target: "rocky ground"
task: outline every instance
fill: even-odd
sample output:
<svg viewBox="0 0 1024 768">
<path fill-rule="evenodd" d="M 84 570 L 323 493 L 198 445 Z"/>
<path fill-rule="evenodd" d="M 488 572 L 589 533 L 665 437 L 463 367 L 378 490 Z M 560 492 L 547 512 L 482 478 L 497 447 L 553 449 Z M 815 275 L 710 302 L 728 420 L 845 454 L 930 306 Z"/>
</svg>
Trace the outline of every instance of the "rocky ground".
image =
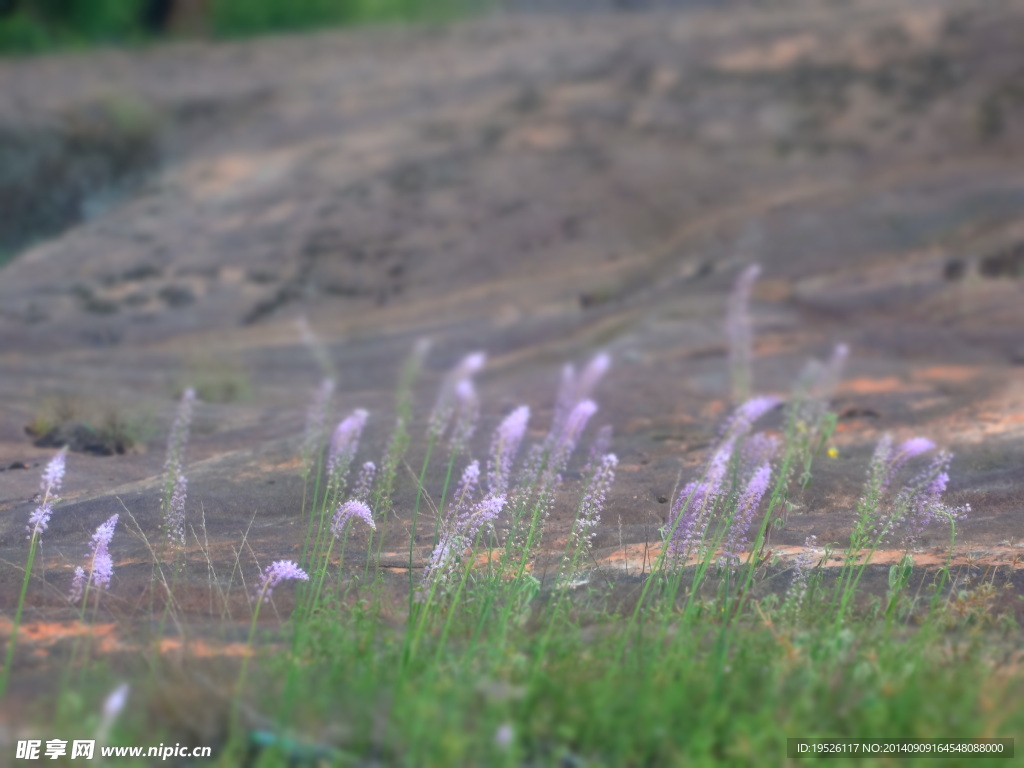
<svg viewBox="0 0 1024 768">
<path fill-rule="evenodd" d="M 157 541 L 164 444 L 177 393 L 190 382 L 202 395 L 187 456 L 190 525 L 205 528 L 218 572 L 226 582 L 237 558 L 250 578 L 271 559 L 297 557 L 304 532 L 297 456 L 307 404 L 322 374 L 298 327 L 303 317 L 327 345 L 338 382 L 337 415 L 361 406 L 372 412 L 361 458 L 379 459 L 391 429 L 397 372 L 418 338 L 434 341 L 419 387 L 410 464 L 420 466 L 426 417 L 442 373 L 464 353 L 481 348 L 491 356 L 480 382 L 485 411 L 474 449 L 482 458 L 493 426 L 516 403 L 531 405 L 538 435 L 547 427 L 561 365 L 607 349 L 615 362 L 598 393 L 598 422 L 613 425 L 620 470 L 595 547 L 596 559 L 636 574 L 663 521 L 677 480 L 697 470 L 730 399 L 723 321 L 727 291 L 741 267 L 756 260 L 765 270 L 754 294 L 756 389 L 784 395 L 807 358 L 826 356 L 837 341 L 851 346 L 848 374 L 836 394 L 838 458 L 825 461 L 771 540 L 778 553 L 794 552 L 811 533 L 821 542 L 845 540 L 873 445 L 882 433 L 926 436 L 955 451 L 949 501 L 973 507 L 959 538 L 961 565 L 1019 567 L 1024 444 L 1024 159 L 1024 3 L 1019 0 L 789 0 L 775 3 L 578 15 L 507 14 L 441 28 L 349 31 L 218 45 L 191 43 L 5 62 L 0 72 L 0 247 L 14 255 L 0 275 L 0 605 L 14 608 L 26 555 L 25 527 L 43 466 L 56 449 L 34 444 L 73 439 L 63 500 L 43 541 L 46 582 L 33 585 L 27 621 L 71 617 L 64 591 L 96 525 L 125 507 Z M 124 616 L 149 607 L 150 554 L 128 525 L 112 544 L 117 570 L 109 604 Z M 400 566 L 415 486 L 406 472 L 388 535 L 386 564 Z M 196 581 L 184 607 L 202 616 L 210 596 L 204 554 L 194 545 Z M 546 542 L 557 547 L 573 515 L 571 481 Z M 918 562 L 938 561 L 946 533 L 936 532 Z M 356 559 L 366 539 L 354 538 L 347 557 Z"/>
</svg>

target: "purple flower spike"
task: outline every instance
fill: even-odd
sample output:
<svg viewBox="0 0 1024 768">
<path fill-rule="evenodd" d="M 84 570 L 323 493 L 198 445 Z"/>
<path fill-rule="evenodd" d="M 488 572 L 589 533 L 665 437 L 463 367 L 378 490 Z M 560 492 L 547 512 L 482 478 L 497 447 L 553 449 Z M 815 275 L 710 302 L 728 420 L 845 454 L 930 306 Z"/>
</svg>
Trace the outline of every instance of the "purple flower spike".
<svg viewBox="0 0 1024 768">
<path fill-rule="evenodd" d="M 479 533 L 485 530 L 492 530 L 494 524 L 497 520 L 506 503 L 506 497 L 502 495 L 489 495 L 479 502 L 470 514 L 460 521 L 459 531 L 468 548 L 474 544 Z"/>
<path fill-rule="evenodd" d="M 282 560 L 274 562 L 266 568 L 261 577 L 261 582 L 256 592 L 256 597 L 263 596 L 264 601 L 268 601 L 274 588 L 283 581 L 290 580 L 297 580 L 308 581 L 309 577 L 295 562 Z"/>
<path fill-rule="evenodd" d="M 187 479 L 183 474 L 179 474 L 175 482 L 165 517 L 165 527 L 169 539 L 174 545 L 184 546 L 186 542 L 185 527 L 185 506 L 187 498 Z"/>
<path fill-rule="evenodd" d="M 352 496 L 356 500 L 366 502 L 369 498 L 376 472 L 376 467 L 373 461 L 368 461 L 363 464 L 354 487 Z"/>
<path fill-rule="evenodd" d="M 331 528 L 332 535 L 340 539 L 348 520 L 355 518 L 360 520 L 370 528 L 375 530 L 376 528 L 370 508 L 363 501 L 353 500 L 340 505 L 333 518 Z"/>
<path fill-rule="evenodd" d="M 716 449 L 701 480 L 692 482 L 685 486 L 673 504 L 665 531 L 668 540 L 666 544 L 668 556 L 674 561 L 682 560 L 702 544 L 712 514 L 720 496 L 724 493 L 724 485 L 736 439 L 730 438 Z"/>
<path fill-rule="evenodd" d="M 614 481 L 615 472 L 618 462 L 616 455 L 610 453 L 603 456 L 586 491 L 580 505 L 576 520 L 573 526 L 571 537 L 577 547 L 590 544 L 594 536 L 607 495 Z"/>
<path fill-rule="evenodd" d="M 433 551 L 425 566 L 422 581 L 424 587 L 436 579 L 442 579 L 451 574 L 467 550 L 473 547 L 482 531 L 493 530 L 493 526 L 505 505 L 507 497 L 500 495 L 490 495 L 471 508 L 462 502 L 454 508 L 446 520 L 445 528 L 437 545 Z M 464 486 L 467 479 L 464 472 Z M 465 510 L 458 514 L 459 509 Z M 474 462 L 471 467 L 478 463 Z"/>
<path fill-rule="evenodd" d="M 566 422 L 574 407 L 582 401 L 590 399 L 593 391 L 610 367 L 611 359 L 607 353 L 602 352 L 595 356 L 577 377 L 574 367 L 570 364 L 565 365 L 552 419 L 552 423 L 548 438 L 549 447 L 555 441 L 564 428 Z"/>
<path fill-rule="evenodd" d="M 513 463 L 519 451 L 521 443 L 525 434 L 530 415 L 529 406 L 520 406 L 510 413 L 501 423 L 495 432 L 492 441 L 488 466 L 488 484 L 492 494 L 502 494 L 507 491 L 510 481 Z"/>
<path fill-rule="evenodd" d="M 784 402 L 781 398 L 770 396 L 760 396 L 749 399 L 736 409 L 727 421 L 723 434 L 726 438 L 735 438 L 740 437 L 747 433 L 758 420 Z"/>
<path fill-rule="evenodd" d="M 561 475 L 567 465 L 572 454 L 591 417 L 597 412 L 598 408 L 595 402 L 591 400 L 584 400 L 577 404 L 570 413 L 552 448 L 545 471 L 540 483 L 540 489 L 543 494 L 559 483 Z"/>
<path fill-rule="evenodd" d="M 338 488 L 343 484 L 345 476 L 358 449 L 359 440 L 368 418 L 368 412 L 362 409 L 357 409 L 339 423 L 333 435 L 330 443 L 327 466 L 327 472 L 330 479 Z"/>
<path fill-rule="evenodd" d="M 452 498 L 452 503 L 447 511 L 445 516 L 446 520 L 453 520 L 467 511 L 470 507 L 479 487 L 481 471 L 478 460 L 473 460 L 464 470 Z"/>
<path fill-rule="evenodd" d="M 108 548 L 113 536 L 119 516 L 115 514 L 97 528 L 91 539 L 88 574 L 81 566 L 75 569 L 70 595 L 71 602 L 79 602 L 84 595 L 87 584 L 91 583 L 94 588 L 105 589 L 109 586 L 113 572 L 113 563 Z"/>
<path fill-rule="evenodd" d="M 76 566 L 69 595 L 69 600 L 73 603 L 77 603 L 81 601 L 84 594 L 84 591 L 88 576 L 84 569 L 80 566 Z"/>
<path fill-rule="evenodd" d="M 742 475 L 749 476 L 758 467 L 762 464 L 771 462 L 780 451 L 781 442 L 778 437 L 760 432 L 750 436 L 741 446 L 741 462 L 740 467 Z"/>
<path fill-rule="evenodd" d="M 577 402 L 591 397 L 594 389 L 610 368 L 611 356 L 603 352 L 595 356 L 581 373 L 576 383 L 575 394 Z"/>
<path fill-rule="evenodd" d="M 909 461 L 913 458 L 936 447 L 933 442 L 925 438 L 914 438 L 904 442 L 894 449 L 892 445 L 892 437 L 888 434 L 884 434 L 880 439 L 872 459 L 870 466 L 871 485 L 879 496 L 883 494 L 891 484 L 898 471 Z"/>
<path fill-rule="evenodd" d="M 952 453 L 943 450 L 933 460 L 928 467 L 909 482 L 898 494 L 894 503 L 895 516 L 889 525 L 890 529 L 895 523 L 902 521 L 905 528 L 905 543 L 908 547 L 919 539 L 928 525 L 934 522 L 963 519 L 970 510 L 969 505 L 952 509 L 941 501 L 949 481 L 949 470 L 952 460 Z"/>
<path fill-rule="evenodd" d="M 599 430 L 589 449 L 587 462 L 582 473 L 588 475 L 595 471 L 600 465 L 611 444 L 613 433 L 612 425 L 603 425 Z"/>
<path fill-rule="evenodd" d="M 459 452 L 466 448 L 470 439 L 474 433 L 479 419 L 480 403 L 471 379 L 466 378 L 457 383 L 455 390 L 455 419 L 450 439 L 452 451 Z"/>
<path fill-rule="evenodd" d="M 475 395 L 472 389 L 471 378 L 485 366 L 486 356 L 482 351 L 468 355 L 446 375 L 442 383 L 437 402 L 431 414 L 428 424 L 428 433 L 437 440 L 446 432 L 461 403 L 459 389 L 462 388 L 461 398 Z M 469 391 L 463 382 L 469 382 Z"/>
<path fill-rule="evenodd" d="M 60 500 L 57 493 L 62 486 L 66 465 L 67 448 L 65 446 L 55 455 L 47 465 L 41 477 L 41 491 L 42 499 L 39 506 L 30 514 L 28 529 L 29 534 L 28 538 L 39 536 L 46 530 L 53 511 L 54 504 Z"/>
<path fill-rule="evenodd" d="M 748 542 L 747 534 L 752 520 L 761 501 L 768 489 L 771 478 L 771 468 L 769 464 L 765 463 L 756 469 L 739 499 L 724 546 L 724 560 L 731 565 L 738 564 Z"/>
</svg>

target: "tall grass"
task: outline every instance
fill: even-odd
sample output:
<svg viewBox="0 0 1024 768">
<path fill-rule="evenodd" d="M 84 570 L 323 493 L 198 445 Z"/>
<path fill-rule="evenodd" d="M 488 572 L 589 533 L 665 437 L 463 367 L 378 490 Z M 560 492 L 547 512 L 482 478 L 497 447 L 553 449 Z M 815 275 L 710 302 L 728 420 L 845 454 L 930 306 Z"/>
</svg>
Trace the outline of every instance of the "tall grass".
<svg viewBox="0 0 1024 768">
<path fill-rule="evenodd" d="M 721 429 L 704 468 L 676 494 L 667 526 L 648 542 L 643 567 L 627 576 L 597 564 L 592 544 L 621 466 L 603 429 L 582 454 L 597 406 L 591 398 L 610 360 L 600 356 L 578 376 L 567 367 L 548 431 L 527 431 L 528 407 L 513 410 L 493 435 L 486 472 L 468 454 L 473 388 L 466 384 L 484 358 L 473 355 L 446 376 L 419 457 L 404 458 L 415 422 L 414 384 L 423 356 L 415 355 L 401 376 L 395 424 L 375 483 L 346 481 L 354 415 L 342 423 L 326 461 L 325 386 L 311 412 L 304 467 L 306 536 L 301 563 L 275 562 L 244 584 L 251 612 L 233 621 L 224 589 L 219 617 L 230 634 L 248 637 L 241 660 L 220 659 L 218 680 L 195 659 L 181 675 L 212 704 L 207 730 L 184 730 L 180 710 L 163 722 L 141 706 L 127 709 L 109 737 L 124 745 L 192 737 L 195 746 L 216 746 L 217 765 L 278 765 L 546 766 L 776 765 L 784 762 L 787 737 L 929 738 L 1013 736 L 1024 724 L 1020 678 L 1011 664 L 1019 644 L 1014 618 L 995 609 L 1000 582 L 952 567 L 958 520 L 968 511 L 942 503 L 950 457 L 943 452 L 909 475 L 936 447 L 927 440 L 881 441 L 869 465 L 853 531 L 841 541 L 808 544 L 795 560 L 771 554 L 775 523 L 812 481 L 836 422 L 821 394 L 835 368 L 817 366 L 820 382 L 800 381 L 789 399 L 759 397 L 743 403 Z M 80 675 L 64 677 L 61 710 L 46 728 L 72 737 L 90 721 L 88 705 L 120 680 L 102 657 L 77 654 Z M 923 523 L 945 527 L 949 552 L 944 567 L 924 572 L 913 564 L 914 538 Z M 154 649 L 132 686 L 139 701 L 169 698 L 165 658 Z M 384 561 L 386 529 L 398 522 L 410 533 L 399 549 L 407 567 L 396 574 Z M 279 622 L 258 621 L 272 587 L 276 596 L 295 589 L 296 609 Z M 903 548 L 904 557 L 882 574 L 883 590 L 862 587 L 880 574 L 870 557 L 889 541 Z M 549 527 L 549 515 L 565 497 L 576 498 L 567 538 Z M 415 503 L 406 510 L 394 504 L 394 492 L 408 478 Z M 421 504 L 435 505 L 436 525 L 413 525 Z M 778 430 L 758 431 L 758 425 L 781 407 L 786 412 Z M 234 570 L 255 574 L 242 539 Z M 193 548 L 213 568 L 204 531 Z M 963 765 L 955 755 L 928 759 L 928 765 Z M 430 462 L 433 450 L 448 446 L 444 462 Z M 520 452 L 523 435 L 542 435 Z M 565 480 L 571 467 L 582 467 L 578 480 Z M 226 589 L 242 589 L 233 575 Z"/>
</svg>

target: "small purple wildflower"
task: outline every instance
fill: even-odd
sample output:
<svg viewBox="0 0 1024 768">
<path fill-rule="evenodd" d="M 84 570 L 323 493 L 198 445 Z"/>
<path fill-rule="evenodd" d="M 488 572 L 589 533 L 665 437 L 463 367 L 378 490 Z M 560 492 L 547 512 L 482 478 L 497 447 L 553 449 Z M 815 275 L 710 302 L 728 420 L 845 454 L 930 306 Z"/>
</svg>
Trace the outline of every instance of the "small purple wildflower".
<svg viewBox="0 0 1024 768">
<path fill-rule="evenodd" d="M 893 504 L 894 513 L 888 525 L 890 530 L 898 523 L 903 524 L 905 545 L 909 547 L 920 538 L 927 526 L 932 523 L 946 521 L 951 518 L 955 521 L 963 519 L 970 511 L 969 505 L 952 508 L 942 502 L 941 498 L 945 492 L 949 481 L 949 469 L 953 455 L 947 451 L 941 451 L 928 466 L 899 491 Z"/>
<path fill-rule="evenodd" d="M 330 442 L 327 465 L 327 474 L 334 487 L 339 489 L 344 486 L 345 477 L 357 451 L 360 438 L 368 417 L 368 412 L 362 409 L 356 409 L 347 417 L 339 423 L 334 432 Z"/>
<path fill-rule="evenodd" d="M 601 352 L 592 359 L 578 377 L 572 364 L 565 365 L 562 372 L 562 379 L 558 394 L 552 419 L 552 423 L 548 439 L 552 443 L 563 430 L 566 422 L 573 410 L 580 402 L 590 399 L 597 385 L 610 368 L 611 358 L 607 353 Z"/>
<path fill-rule="evenodd" d="M 781 398 L 770 396 L 756 396 L 739 405 L 726 422 L 722 433 L 724 438 L 736 438 L 741 437 L 751 430 L 754 424 L 761 418 L 784 402 Z"/>
<path fill-rule="evenodd" d="M 468 515 L 464 515 L 459 525 L 461 537 L 467 542 L 467 548 L 472 546 L 481 532 L 493 530 L 493 527 L 506 503 L 506 497 L 501 495 L 488 495 L 476 505 Z"/>
<path fill-rule="evenodd" d="M 421 585 L 426 586 L 432 581 L 445 578 L 452 573 L 466 552 L 474 546 L 480 533 L 485 530 L 492 530 L 494 525 L 506 503 L 506 497 L 499 495 L 489 495 L 470 508 L 463 500 L 449 513 L 439 541 L 425 566 Z M 465 473 L 463 487 L 470 488 L 474 480 L 466 478 Z M 457 509 L 463 509 L 462 513 L 457 513 Z M 470 466 L 478 465 L 475 461 Z"/>
<path fill-rule="evenodd" d="M 451 450 L 457 453 L 466 449 L 479 421 L 480 407 L 479 399 L 471 378 L 464 378 L 455 386 L 455 417 L 450 439 Z"/>
<path fill-rule="evenodd" d="M 107 743 L 111 729 L 127 702 L 130 691 L 129 683 L 122 683 L 107 696 L 103 704 L 100 723 L 96 731 L 95 740 L 102 745 Z"/>
<path fill-rule="evenodd" d="M 596 354 L 581 373 L 576 385 L 576 398 L 581 400 L 590 398 L 597 385 L 610 368 L 611 358 L 609 354 L 603 352 Z"/>
<path fill-rule="evenodd" d="M 187 444 L 196 395 L 194 390 L 190 388 L 183 393 L 168 439 L 165 467 L 164 494 L 162 505 L 164 523 L 170 542 L 181 546 L 185 544 L 185 508 L 187 489 L 187 483 L 184 473 L 184 452 Z"/>
<path fill-rule="evenodd" d="M 165 472 L 169 477 L 175 477 L 182 469 L 184 450 L 188 440 L 196 396 L 194 389 L 189 388 L 184 391 L 179 402 L 178 408 L 168 436 Z"/>
<path fill-rule="evenodd" d="M 88 578 L 86 571 L 80 566 L 76 566 L 73 577 L 69 596 L 70 602 L 75 603 L 81 601 Z"/>
<path fill-rule="evenodd" d="M 526 430 L 530 415 L 529 406 L 520 406 L 514 410 L 504 419 L 496 430 L 492 439 L 488 469 L 488 485 L 492 494 L 502 494 L 507 491 L 510 481 L 513 463 L 517 455 Z"/>
<path fill-rule="evenodd" d="M 367 461 L 362 466 L 352 493 L 353 499 L 364 502 L 368 501 L 373 484 L 376 472 L 376 467 L 373 461 Z"/>
<path fill-rule="evenodd" d="M 618 460 L 616 454 L 608 453 L 603 456 L 594 473 L 581 501 L 571 534 L 574 550 L 589 545 L 593 539 L 607 495 L 613 483 Z"/>
<path fill-rule="evenodd" d="M 28 528 L 29 534 L 28 538 L 38 537 L 47 529 L 53 510 L 54 504 L 60 500 L 56 493 L 61 489 L 65 473 L 67 449 L 65 446 L 50 460 L 41 477 L 41 492 L 42 498 L 40 504 L 30 515 Z"/>
<path fill-rule="evenodd" d="M 512 725 L 508 723 L 503 723 L 497 730 L 494 738 L 495 744 L 500 750 L 505 751 L 510 748 L 514 740 L 514 730 Z"/>
<path fill-rule="evenodd" d="M 268 601 L 274 588 L 283 581 L 290 580 L 297 580 L 308 581 L 309 577 L 295 562 L 282 560 L 274 562 L 266 568 L 261 576 L 261 582 L 256 591 L 257 599 L 262 597 L 264 602 Z"/>
<path fill-rule="evenodd" d="M 109 585 L 113 572 L 113 562 L 108 550 L 119 516 L 115 514 L 97 528 L 92 537 L 90 550 L 88 575 L 83 568 L 77 567 L 73 578 L 70 596 L 71 602 L 79 602 L 83 597 L 87 584 L 91 582 L 92 586 L 98 589 L 106 589 Z"/>
<path fill-rule="evenodd" d="M 898 471 L 911 459 L 925 452 L 935 448 L 935 443 L 925 438 L 914 438 L 906 441 L 894 449 L 892 443 L 892 437 L 887 432 L 880 439 L 877 445 L 869 467 L 869 473 L 868 494 L 876 503 L 889 487 Z"/>
<path fill-rule="evenodd" d="M 576 378 L 575 369 L 572 364 L 565 364 L 562 369 L 561 380 L 555 403 L 549 435 L 549 439 L 553 439 L 576 403 Z"/>
<path fill-rule="evenodd" d="M 741 475 L 748 476 L 758 467 L 765 463 L 770 463 L 779 453 L 781 446 L 781 441 L 777 436 L 759 432 L 749 437 L 742 445 L 740 451 L 740 467 Z"/>
<path fill-rule="evenodd" d="M 729 298 L 726 322 L 726 332 L 728 337 L 733 381 L 733 394 L 736 402 L 741 402 L 747 398 L 751 389 L 751 367 L 753 334 L 749 306 L 753 286 L 761 273 L 760 265 L 753 264 L 746 268 L 738 277 Z"/>
<path fill-rule="evenodd" d="M 187 498 L 187 480 L 184 474 L 179 474 L 175 482 L 165 515 L 165 527 L 168 538 L 175 545 L 184 546 L 186 542 L 185 527 L 185 506 Z"/>
<path fill-rule="evenodd" d="M 713 512 L 720 496 L 725 493 L 724 484 L 735 444 L 735 438 L 727 438 L 715 451 L 701 480 L 687 484 L 673 503 L 664 532 L 667 538 L 666 551 L 670 559 L 677 562 L 684 559 L 702 544 Z"/>
<path fill-rule="evenodd" d="M 748 532 L 756 511 L 768 489 L 771 478 L 771 466 L 765 462 L 755 470 L 738 500 L 723 549 L 724 553 L 723 559 L 728 564 L 733 566 L 739 563 L 741 557 L 748 543 Z"/>
<path fill-rule="evenodd" d="M 461 383 L 469 380 L 485 366 L 486 356 L 484 352 L 477 352 L 466 356 L 445 376 L 440 389 L 437 401 L 428 422 L 428 433 L 438 440 L 445 432 L 456 413 L 459 402 L 459 395 L 457 391 Z"/>
<path fill-rule="evenodd" d="M 598 431 L 597 435 L 592 442 L 588 451 L 588 455 L 587 462 L 583 470 L 583 475 L 588 475 L 596 471 L 599 467 L 603 458 L 608 452 L 612 440 L 613 430 L 611 425 L 603 425 Z"/>
<path fill-rule="evenodd" d="M 809 583 L 814 561 L 817 556 L 814 550 L 817 540 L 813 535 L 806 538 L 803 550 L 795 557 L 793 579 L 788 591 L 787 600 L 792 607 L 796 615 L 799 615 L 803 603 L 809 587 Z"/>
<path fill-rule="evenodd" d="M 340 539 L 349 520 L 355 518 L 359 519 L 372 529 L 376 529 L 371 510 L 363 501 L 353 500 L 340 505 L 333 518 L 331 526 L 332 535 Z"/>
<path fill-rule="evenodd" d="M 549 490 L 560 482 L 561 476 L 591 417 L 597 412 L 598 408 L 595 402 L 591 400 L 583 400 L 577 404 L 569 414 L 561 431 L 554 442 L 541 483 L 541 488 L 545 491 Z"/>
</svg>

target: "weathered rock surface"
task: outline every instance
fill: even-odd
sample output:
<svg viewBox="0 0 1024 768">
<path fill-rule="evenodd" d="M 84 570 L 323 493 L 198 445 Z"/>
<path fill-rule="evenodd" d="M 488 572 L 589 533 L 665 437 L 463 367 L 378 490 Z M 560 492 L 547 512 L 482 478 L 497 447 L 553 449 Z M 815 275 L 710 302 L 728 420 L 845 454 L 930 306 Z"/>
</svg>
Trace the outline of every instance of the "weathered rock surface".
<svg viewBox="0 0 1024 768">
<path fill-rule="evenodd" d="M 725 295 L 740 267 L 755 260 L 765 268 L 755 293 L 757 390 L 784 394 L 808 356 L 823 357 L 840 340 L 852 347 L 848 376 L 837 393 L 839 458 L 824 462 L 772 541 L 784 553 L 815 533 L 821 542 L 844 540 L 874 442 L 884 433 L 927 436 L 956 452 L 950 498 L 974 509 L 959 535 L 965 558 L 1016 565 L 1022 511 L 1024 298 L 1024 1 L 794 2 L 757 7 L 575 16 L 512 15 L 435 29 L 343 32 L 214 46 L 196 43 L 9 62 L 0 71 L 0 127 L 20 135 L 42 126 L 67 137 L 71 118 L 98 110 L 164 158 L 141 186 L 112 198 L 106 185 L 61 220 L 70 226 L 0 268 L 0 468 L 0 604 L 14 605 L 25 553 L 25 525 L 50 448 L 35 447 L 25 428 L 58 401 L 71 422 L 92 407 L 132 424 L 138 447 L 120 456 L 70 455 L 64 497 L 45 536 L 46 585 L 33 588 L 32 608 L 65 606 L 65 587 L 96 526 L 124 505 L 158 544 L 163 441 L 180 387 L 205 378 L 219 395 L 199 405 L 187 456 L 190 526 L 204 524 L 218 573 L 227 580 L 237 556 L 250 579 L 259 563 L 298 555 L 304 533 L 297 456 L 306 405 L 322 374 L 295 321 L 304 316 L 328 346 L 338 380 L 336 416 L 362 406 L 372 413 L 360 460 L 379 458 L 389 435 L 398 370 L 418 337 L 435 341 L 419 386 L 410 465 L 420 466 L 426 417 L 443 370 L 468 350 L 487 349 L 491 360 L 480 380 L 485 412 L 473 451 L 482 458 L 493 426 L 516 403 L 533 407 L 536 437 L 546 428 L 561 365 L 607 349 L 616 361 L 597 396 L 622 463 L 594 554 L 638 567 L 646 542 L 655 544 L 677 481 L 694 473 L 727 406 L 729 386 L 723 327 Z M 130 614 L 150 582 L 149 552 L 130 524 L 115 537 L 114 603 Z M 386 543 L 399 566 L 415 491 L 405 469 Z M 546 541 L 555 547 L 568 528 L 576 489 L 570 480 Z M 196 544 L 194 610 L 208 609 L 206 561 Z M 2 194 L 32 196 L 51 180 L 29 174 Z M 366 538 L 354 537 L 347 557 L 357 558 Z M 438 494 L 443 467 L 436 466 L 429 489 Z M 945 532 L 925 543 L 941 548 Z"/>
</svg>

